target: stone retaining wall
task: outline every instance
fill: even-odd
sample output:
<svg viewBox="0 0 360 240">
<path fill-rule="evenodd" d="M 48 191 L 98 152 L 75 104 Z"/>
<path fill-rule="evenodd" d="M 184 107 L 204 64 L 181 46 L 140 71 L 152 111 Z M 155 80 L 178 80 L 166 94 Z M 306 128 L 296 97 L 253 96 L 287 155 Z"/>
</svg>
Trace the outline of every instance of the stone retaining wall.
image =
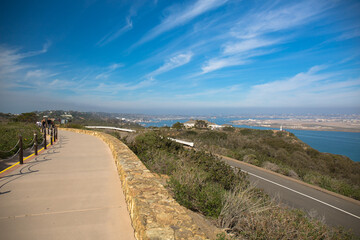
<svg viewBox="0 0 360 240">
<path fill-rule="evenodd" d="M 166 240 L 177 239 L 213 239 L 216 234 L 220 232 L 220 230 L 206 224 L 206 220 L 201 220 L 187 209 L 181 206 L 176 202 L 154 174 L 150 172 L 132 151 L 123 143 L 114 137 L 105 133 L 93 131 L 76 129 L 66 129 L 64 130 L 92 135 L 100 138 L 108 145 L 112 152 L 116 164 L 131 218 L 135 233 L 136 239 L 162 239 Z M 209 235 L 209 228 L 211 233 Z"/>
</svg>

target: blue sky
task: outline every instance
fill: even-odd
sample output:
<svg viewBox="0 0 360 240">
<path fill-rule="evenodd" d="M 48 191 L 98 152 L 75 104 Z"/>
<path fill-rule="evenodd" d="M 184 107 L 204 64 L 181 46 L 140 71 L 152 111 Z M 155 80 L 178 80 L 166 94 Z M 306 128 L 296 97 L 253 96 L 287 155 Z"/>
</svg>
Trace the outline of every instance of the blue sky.
<svg viewBox="0 0 360 240">
<path fill-rule="evenodd" d="M 344 108 L 360 112 L 360 1 L 337 1 L 264 1 L 208 0 L 174 1 L 158 0 L 98 1 L 94 0 L 76 1 L 13 1 L 0 2 L 0 112 L 20 112 L 47 109 L 56 109 L 94 111 L 164 113 L 181 113 L 214 112 L 227 108 L 229 113 L 238 109 L 326 109 L 335 111 Z"/>
</svg>

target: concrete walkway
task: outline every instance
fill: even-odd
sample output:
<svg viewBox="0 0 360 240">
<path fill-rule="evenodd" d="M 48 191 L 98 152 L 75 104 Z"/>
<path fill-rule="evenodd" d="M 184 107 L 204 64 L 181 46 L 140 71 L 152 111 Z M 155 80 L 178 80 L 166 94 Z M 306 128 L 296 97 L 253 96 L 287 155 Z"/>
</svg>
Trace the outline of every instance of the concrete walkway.
<svg viewBox="0 0 360 240">
<path fill-rule="evenodd" d="M 99 139 L 93 136 L 64 131 L 59 131 L 59 141 L 51 148 L 34 159 L 0 179 L 0 239 L 47 239 L 102 239 L 120 239 L 129 240 L 134 239 L 134 233 L 115 165 L 110 151 L 106 144 Z"/>
</svg>

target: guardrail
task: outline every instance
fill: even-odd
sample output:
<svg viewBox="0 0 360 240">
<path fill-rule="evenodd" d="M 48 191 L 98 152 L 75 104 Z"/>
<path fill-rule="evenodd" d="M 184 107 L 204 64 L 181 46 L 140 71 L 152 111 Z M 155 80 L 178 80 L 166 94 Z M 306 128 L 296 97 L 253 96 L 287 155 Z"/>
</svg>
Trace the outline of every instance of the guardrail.
<svg viewBox="0 0 360 240">
<path fill-rule="evenodd" d="M 105 126 L 85 126 L 85 128 L 94 129 L 107 129 L 121 131 L 134 133 L 137 131 L 130 129 L 120 128 Z M 194 143 L 193 142 L 189 142 L 172 138 L 168 138 L 168 139 L 176 142 L 187 146 L 194 147 Z"/>
<path fill-rule="evenodd" d="M 96 129 L 109 129 L 114 130 L 127 132 L 131 132 L 135 133 L 137 131 L 130 129 L 118 128 L 114 127 L 102 126 L 85 126 L 85 128 Z"/>
<path fill-rule="evenodd" d="M 192 147 L 194 147 L 194 143 L 193 142 L 189 142 L 185 141 L 172 138 L 167 138 L 170 140 L 174 141 L 178 143 Z"/>
</svg>

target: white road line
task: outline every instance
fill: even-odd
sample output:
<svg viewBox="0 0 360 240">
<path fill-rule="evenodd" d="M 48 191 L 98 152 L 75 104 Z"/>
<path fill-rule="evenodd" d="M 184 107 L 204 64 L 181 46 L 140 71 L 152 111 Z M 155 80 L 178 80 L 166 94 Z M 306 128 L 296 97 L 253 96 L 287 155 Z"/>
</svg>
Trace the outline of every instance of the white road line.
<svg viewBox="0 0 360 240">
<path fill-rule="evenodd" d="M 254 176 L 263 180 L 271 183 L 286 189 L 290 191 L 294 192 L 303 196 L 309 198 L 313 200 L 321 203 L 335 209 L 347 214 L 356 218 L 360 220 L 360 217 L 334 206 L 322 201 L 310 196 L 292 189 L 288 187 L 282 185 L 272 181 L 259 176 L 244 170 L 240 170 L 248 174 Z"/>
</svg>

